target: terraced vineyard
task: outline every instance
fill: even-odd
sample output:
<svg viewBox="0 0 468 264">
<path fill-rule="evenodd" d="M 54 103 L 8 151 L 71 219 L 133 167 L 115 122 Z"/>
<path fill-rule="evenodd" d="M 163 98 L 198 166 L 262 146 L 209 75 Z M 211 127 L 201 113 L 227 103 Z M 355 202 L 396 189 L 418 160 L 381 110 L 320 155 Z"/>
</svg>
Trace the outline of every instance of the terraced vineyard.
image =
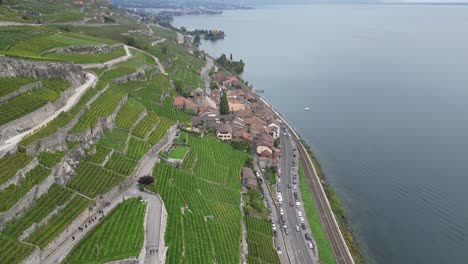
<svg viewBox="0 0 468 264">
<path fill-rule="evenodd" d="M 10 26 L 8 27 L 0 27 L 0 34 L 3 38 L 0 38 L 0 51 L 5 51 L 11 46 L 21 41 L 25 41 L 33 38 L 47 36 L 53 33 L 47 30 L 44 30 L 38 27 L 28 26 Z"/>
<path fill-rule="evenodd" d="M 0 159 L 0 168 L 2 168 L 0 171 L 0 184 L 3 184 L 16 175 L 16 173 L 24 167 L 33 160 L 33 157 L 29 156 L 26 154 L 22 152 L 16 152 L 15 154 L 11 155 L 4 156 L 4 157 Z"/>
<path fill-rule="evenodd" d="M 68 187 L 81 193 L 91 198 L 95 198 L 98 194 L 102 194 L 110 190 L 114 186 L 124 180 L 126 178 L 124 176 L 117 174 L 98 165 L 93 164 L 86 162 L 82 162 L 77 169 L 76 174 L 71 180 Z"/>
<path fill-rule="evenodd" d="M 141 113 L 145 110 L 144 106 L 135 100 L 131 98 L 130 98 L 119 112 L 117 115 L 116 120 L 116 126 L 122 129 L 124 129 L 128 130 L 132 127 L 139 117 Z"/>
<path fill-rule="evenodd" d="M 135 168 L 137 164 L 138 163 L 134 160 L 127 158 L 123 155 L 116 152 L 114 152 L 111 157 L 109 161 L 106 163 L 105 168 L 120 174 L 129 176 L 133 171 Z"/>
<path fill-rule="evenodd" d="M 123 152 L 125 148 L 125 144 L 128 137 L 128 132 L 120 129 L 113 129 L 115 130 L 105 132 L 105 136 L 100 139 L 98 143 L 98 144 L 108 148 L 113 148 L 119 151 Z"/>
<path fill-rule="evenodd" d="M 32 83 L 39 81 L 37 79 L 25 77 L 21 77 L 17 78 L 0 78 L 0 97 L 2 97 L 18 90 L 21 86 Z"/>
<path fill-rule="evenodd" d="M 43 152 L 39 154 L 37 158 L 38 158 L 40 164 L 48 168 L 52 168 L 53 167 L 61 161 L 65 154 L 65 152 L 61 151 L 56 151 L 54 152 Z"/>
<path fill-rule="evenodd" d="M 126 200 L 121 204 L 110 214 L 74 248 L 64 263 L 102 263 L 122 259 L 126 259 L 130 257 L 138 257 L 144 240 L 143 227 L 146 205 L 136 198 L 132 198 Z"/>
<path fill-rule="evenodd" d="M 99 164 L 102 164 L 105 160 L 106 156 L 113 150 L 111 149 L 98 144 L 98 145 L 93 146 L 95 147 L 95 153 L 92 155 L 90 155 L 86 156 L 84 160 L 87 161 Z"/>
<path fill-rule="evenodd" d="M 148 142 L 154 145 L 155 144 L 161 140 L 165 135 L 170 127 L 175 124 L 175 122 L 166 118 L 162 117 L 160 117 L 160 121 L 157 128 L 148 136 Z"/>
<path fill-rule="evenodd" d="M 181 261 L 188 261 L 196 263 L 211 263 L 215 258 L 220 263 L 238 263 L 240 247 L 240 223 L 241 219 L 239 203 L 240 199 L 240 172 L 242 165 L 247 157 L 247 154 L 233 150 L 228 144 L 220 144 L 217 140 L 212 138 L 207 140 L 189 136 L 191 149 L 200 158 L 195 167 L 193 175 L 162 162 L 156 166 L 153 173 L 156 179 L 156 184 L 155 188 L 161 195 L 168 211 L 168 222 L 165 239 L 170 249 L 168 253 L 168 263 L 175 263 Z M 213 220 L 205 221 L 205 217 L 214 216 Z M 188 209 L 183 213 L 180 209 L 188 205 Z M 226 177 L 233 177 L 233 180 L 226 180 Z M 222 177 L 215 176 L 220 173 L 224 176 Z M 212 166 L 199 165 L 208 163 Z M 229 185 L 232 181 L 237 184 Z"/>
<path fill-rule="evenodd" d="M 6 188 L 0 191 L 0 200 L 2 201 L 0 204 L 0 212 L 5 212 L 13 206 L 34 186 L 40 183 L 50 174 L 50 170 L 49 170 L 39 165 L 33 169 L 26 174 L 26 177 L 21 179 L 18 185 L 12 184 Z"/>
<path fill-rule="evenodd" d="M 121 89 L 117 88 L 109 88 L 93 103 L 85 114 L 75 126 L 73 127 L 71 132 L 82 132 L 91 127 L 95 125 L 98 117 L 105 117 L 110 116 L 117 107 L 125 95 L 125 91 Z"/>
<path fill-rule="evenodd" d="M 278 255 L 275 248 L 273 247 L 272 240 L 273 234 L 271 228 L 271 224 L 264 220 L 246 216 L 245 221 L 247 231 L 248 253 L 248 263 L 280 263 Z"/>
<path fill-rule="evenodd" d="M 133 137 L 130 137 L 129 145 L 127 150 L 126 155 L 131 158 L 137 160 L 141 159 L 144 155 L 151 147 L 149 144 L 144 141 L 139 139 L 132 136 Z"/>
<path fill-rule="evenodd" d="M 0 105 L 0 125 L 4 124 L 19 118 L 34 111 L 43 106 L 49 102 L 55 102 L 61 95 L 61 93 L 71 85 L 67 82 L 62 80 L 42 80 L 43 88 L 30 92 L 21 94 L 8 100 Z"/>
<path fill-rule="evenodd" d="M 75 195 L 69 202 L 66 207 L 56 214 L 49 219 L 46 224 L 42 225 L 37 229 L 28 237 L 27 242 L 38 246 L 41 248 L 45 247 L 71 223 L 85 208 L 91 204 L 91 201 L 79 195 Z"/>
<path fill-rule="evenodd" d="M 144 117 L 144 118 L 134 129 L 132 134 L 142 139 L 145 139 L 146 137 L 153 128 L 155 126 L 158 124 L 159 118 L 154 112 L 148 112 L 148 115 Z"/>
</svg>

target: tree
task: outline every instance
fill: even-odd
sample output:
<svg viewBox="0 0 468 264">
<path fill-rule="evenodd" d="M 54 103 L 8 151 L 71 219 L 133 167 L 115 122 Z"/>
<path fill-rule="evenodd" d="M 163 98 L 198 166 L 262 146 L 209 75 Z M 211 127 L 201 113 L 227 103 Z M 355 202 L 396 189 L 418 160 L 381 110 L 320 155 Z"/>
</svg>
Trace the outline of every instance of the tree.
<svg viewBox="0 0 468 264">
<path fill-rule="evenodd" d="M 229 105 L 226 93 L 224 90 L 223 93 L 221 97 L 220 106 L 220 114 L 222 115 L 229 114 Z"/>
<path fill-rule="evenodd" d="M 136 42 L 134 38 L 130 36 L 125 36 L 123 39 L 123 43 L 130 46 L 134 46 Z"/>
<path fill-rule="evenodd" d="M 161 48 L 162 53 L 165 55 L 167 55 L 168 48 L 166 47 L 168 46 L 162 45 Z"/>
<path fill-rule="evenodd" d="M 148 175 L 149 176 L 143 176 L 138 179 L 138 183 L 145 185 L 149 185 L 153 183 L 154 182 L 154 178 L 153 177 Z"/>
</svg>

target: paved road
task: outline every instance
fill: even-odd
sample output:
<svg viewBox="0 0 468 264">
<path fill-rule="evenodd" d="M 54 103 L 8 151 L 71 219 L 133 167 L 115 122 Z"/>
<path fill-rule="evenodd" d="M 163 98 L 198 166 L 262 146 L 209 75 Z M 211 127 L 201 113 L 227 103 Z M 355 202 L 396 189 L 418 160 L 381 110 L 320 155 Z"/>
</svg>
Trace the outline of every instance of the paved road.
<svg viewBox="0 0 468 264">
<path fill-rule="evenodd" d="M 289 230 L 289 234 L 286 238 L 291 244 L 290 253 L 295 256 L 293 263 L 318 263 L 318 257 L 314 250 L 308 248 L 308 244 L 305 238 L 305 234 L 307 233 L 312 236 L 311 230 L 304 213 L 301 197 L 298 186 L 298 178 L 296 178 L 296 185 L 293 181 L 293 171 L 297 176 L 297 157 L 293 158 L 293 150 L 294 146 L 291 138 L 281 133 L 281 159 L 280 166 L 282 173 L 281 182 L 279 185 L 283 199 L 282 207 L 284 211 L 284 216 Z M 301 223 L 299 219 L 298 212 L 301 212 L 306 224 L 306 230 L 301 229 L 296 232 L 296 226 L 301 227 Z M 299 196 L 299 200 L 300 204 L 299 208 L 296 208 L 293 192 L 297 192 Z M 290 206 L 289 202 L 293 202 L 294 206 Z M 293 159 L 296 165 L 292 167 Z M 289 189 L 288 184 L 292 184 Z M 294 190 L 294 186 L 296 186 L 296 190 Z"/>
<path fill-rule="evenodd" d="M 95 68 L 111 67 L 115 64 L 120 62 L 125 61 L 131 58 L 132 56 L 127 45 L 124 45 L 124 50 L 125 48 L 126 55 L 110 60 L 104 63 L 83 64 L 80 64 L 84 69 Z"/>
<path fill-rule="evenodd" d="M 299 136 L 292 128 L 286 120 L 277 112 L 272 109 L 272 105 L 246 87 L 242 87 L 244 91 L 249 93 L 257 99 L 265 103 L 271 109 L 274 114 L 286 124 L 293 137 L 295 144 L 297 145 L 301 160 L 304 166 L 304 172 L 308 180 L 310 189 L 314 196 L 321 219 L 321 221 L 331 245 L 337 263 L 350 264 L 354 264 L 354 261 L 345 242 L 330 206 L 320 181 L 309 157 L 306 153 L 305 148 L 299 140 Z"/>
<path fill-rule="evenodd" d="M 277 237 L 273 239 L 275 247 L 279 248 L 282 253 L 279 255 L 281 263 L 291 263 L 286 250 L 286 246 L 284 238 L 284 234 L 280 224 L 279 216 L 279 212 L 274 204 L 274 200 L 270 191 L 270 190 L 265 182 L 266 181 L 262 181 L 261 187 L 265 196 L 266 203 L 269 205 L 271 221 L 276 224 Z M 254 160 L 254 170 L 260 172 L 262 178 L 265 179 L 263 172 L 262 173 L 258 164 L 258 156 L 255 154 L 253 154 Z"/>
<path fill-rule="evenodd" d="M 204 79 L 205 85 L 206 94 L 211 95 L 211 91 L 210 84 L 211 81 L 209 75 L 210 71 L 214 64 L 212 57 L 206 56 L 206 63 L 202 69 L 201 71 L 201 75 Z"/>
<path fill-rule="evenodd" d="M 61 108 L 56 111 L 41 122 L 32 128 L 9 139 L 1 143 L 0 148 L 0 153 L 13 149 L 16 145 L 18 143 L 26 136 L 32 133 L 46 125 L 58 116 L 62 112 L 70 110 L 81 98 L 84 93 L 93 85 L 97 79 L 96 74 L 89 72 L 87 72 L 87 79 L 85 83 L 75 89 L 75 93 L 69 97 L 65 105 Z"/>
</svg>

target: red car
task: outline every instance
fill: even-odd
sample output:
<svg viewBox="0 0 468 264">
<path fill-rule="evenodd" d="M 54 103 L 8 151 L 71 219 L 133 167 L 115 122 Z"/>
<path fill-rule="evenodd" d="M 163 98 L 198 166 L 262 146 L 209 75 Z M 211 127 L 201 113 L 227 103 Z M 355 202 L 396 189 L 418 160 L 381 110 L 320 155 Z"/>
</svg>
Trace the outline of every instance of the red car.
<svg viewBox="0 0 468 264">
<path fill-rule="evenodd" d="M 293 200 L 292 202 L 291 200 L 289 204 L 292 208 L 294 205 Z"/>
</svg>

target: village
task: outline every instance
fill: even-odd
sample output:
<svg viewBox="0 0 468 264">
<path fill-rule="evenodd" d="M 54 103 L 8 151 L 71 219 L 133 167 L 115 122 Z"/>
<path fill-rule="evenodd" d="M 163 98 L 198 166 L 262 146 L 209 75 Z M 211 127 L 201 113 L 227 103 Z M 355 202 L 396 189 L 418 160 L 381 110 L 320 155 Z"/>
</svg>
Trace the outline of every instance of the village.
<svg viewBox="0 0 468 264">
<path fill-rule="evenodd" d="M 196 88 L 191 91 L 187 97 L 179 96 L 174 97 L 173 103 L 175 107 L 193 115 L 191 122 L 186 124 L 186 130 L 202 134 L 212 134 L 221 140 L 230 142 L 234 147 L 247 151 L 253 150 L 258 156 L 259 165 L 261 169 L 265 170 L 269 168 L 277 169 L 280 155 L 279 142 L 281 124 L 281 120 L 276 119 L 270 108 L 262 102 L 257 100 L 252 94 L 252 91 L 238 78 L 223 71 L 219 71 L 211 75 L 211 91 L 205 91 L 200 88 Z M 253 189 L 257 188 L 257 178 L 251 168 L 244 167 L 242 171 L 242 176 L 243 192 L 246 193 L 246 188 Z M 224 92 L 226 96 L 229 108 L 229 112 L 226 114 L 220 114 L 220 106 Z"/>
</svg>

